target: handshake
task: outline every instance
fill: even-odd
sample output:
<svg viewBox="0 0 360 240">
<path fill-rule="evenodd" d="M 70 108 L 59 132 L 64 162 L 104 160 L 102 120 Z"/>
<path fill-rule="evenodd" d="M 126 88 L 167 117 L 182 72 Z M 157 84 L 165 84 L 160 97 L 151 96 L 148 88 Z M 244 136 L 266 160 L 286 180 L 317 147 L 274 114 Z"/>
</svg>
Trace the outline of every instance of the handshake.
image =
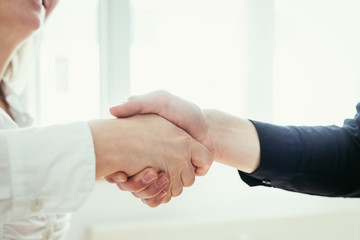
<svg viewBox="0 0 360 240">
<path fill-rule="evenodd" d="M 162 91 L 158 91 L 145 95 L 132 97 L 126 102 L 116 107 L 111 108 L 111 114 L 118 118 L 109 120 L 97 120 L 89 122 L 94 144 L 96 159 L 96 178 L 105 177 L 107 181 L 117 184 L 120 189 L 131 192 L 149 206 L 154 207 L 170 201 L 172 197 L 180 196 L 184 187 L 190 187 L 194 182 L 196 176 L 202 176 L 206 174 L 214 160 L 228 165 L 249 173 L 254 171 L 258 167 L 260 160 L 260 153 L 256 130 L 252 124 L 247 120 L 237 118 L 228 114 L 213 110 L 203 110 L 194 104 Z"/>
</svg>

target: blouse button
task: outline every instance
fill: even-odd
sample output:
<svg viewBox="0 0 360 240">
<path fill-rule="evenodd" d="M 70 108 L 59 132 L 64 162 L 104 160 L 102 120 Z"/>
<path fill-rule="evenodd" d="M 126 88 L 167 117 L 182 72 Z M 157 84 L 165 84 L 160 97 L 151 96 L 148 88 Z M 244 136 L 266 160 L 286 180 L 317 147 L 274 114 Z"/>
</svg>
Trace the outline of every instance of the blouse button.
<svg viewBox="0 0 360 240">
<path fill-rule="evenodd" d="M 266 185 L 271 185 L 271 181 L 269 180 L 263 180 L 262 183 Z"/>
<path fill-rule="evenodd" d="M 30 208 L 32 208 L 30 209 L 34 212 L 39 212 L 43 207 L 43 201 L 39 200 L 40 199 L 35 199 L 32 203 Z"/>
<path fill-rule="evenodd" d="M 49 231 L 45 232 L 44 235 L 44 239 L 46 240 L 50 240 L 52 237 L 52 233 L 50 229 Z"/>
</svg>

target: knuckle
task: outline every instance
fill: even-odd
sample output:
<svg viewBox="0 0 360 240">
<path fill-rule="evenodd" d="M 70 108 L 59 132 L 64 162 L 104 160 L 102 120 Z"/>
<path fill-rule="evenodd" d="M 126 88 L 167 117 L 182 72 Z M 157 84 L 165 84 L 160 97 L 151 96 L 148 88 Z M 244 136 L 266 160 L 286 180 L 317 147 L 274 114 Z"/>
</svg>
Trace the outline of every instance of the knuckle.
<svg viewBox="0 0 360 240">
<path fill-rule="evenodd" d="M 157 189 L 148 189 L 144 190 L 144 191 L 142 195 L 143 195 L 143 198 L 149 199 L 155 197 L 158 193 Z"/>
<path fill-rule="evenodd" d="M 154 92 L 154 94 L 159 101 L 159 102 L 163 102 L 165 103 L 168 98 L 169 94 L 167 91 L 163 90 L 158 90 Z"/>
<path fill-rule="evenodd" d="M 191 157 L 191 153 L 192 139 L 189 135 L 184 135 L 183 140 L 183 147 L 180 156 L 180 160 L 183 165 L 187 165 L 188 164 Z"/>
<path fill-rule="evenodd" d="M 209 168 L 211 166 L 214 161 L 214 157 L 212 153 L 210 152 L 206 153 L 208 154 L 207 157 L 207 161 Z"/>
<path fill-rule="evenodd" d="M 142 187 L 138 185 L 131 185 L 133 186 L 129 186 L 128 188 L 130 192 L 139 193 L 142 189 Z"/>
<path fill-rule="evenodd" d="M 174 197 L 180 196 L 183 191 L 183 189 L 181 189 L 176 192 L 175 193 L 173 196 Z"/>
<path fill-rule="evenodd" d="M 191 179 L 189 182 L 188 180 L 184 186 L 186 187 L 189 187 L 193 185 L 195 182 L 195 174 Z"/>
<path fill-rule="evenodd" d="M 137 96 L 130 96 L 127 100 L 130 102 L 135 101 L 137 98 Z"/>
<path fill-rule="evenodd" d="M 206 175 L 206 172 L 201 170 L 200 170 L 196 172 L 197 177 L 198 176 L 202 176 Z"/>
<path fill-rule="evenodd" d="M 144 184 L 143 184 L 139 181 L 136 179 L 132 179 L 131 181 L 127 183 L 123 183 L 122 186 L 125 191 L 133 192 L 137 193 L 141 192 L 145 188 Z"/>
<path fill-rule="evenodd" d="M 190 135 L 186 134 L 185 133 L 183 139 L 184 137 L 184 143 L 187 148 L 190 148 L 192 143 L 192 137 Z"/>
<path fill-rule="evenodd" d="M 161 96 L 165 96 L 169 95 L 169 92 L 168 92 L 164 90 L 158 90 L 154 92 L 156 95 Z"/>
<path fill-rule="evenodd" d="M 154 205 L 153 201 L 141 198 L 141 201 L 146 205 L 152 208 L 156 207 L 156 205 Z"/>
<path fill-rule="evenodd" d="M 126 191 L 125 190 L 122 184 L 116 184 L 118 188 L 122 191 Z"/>
<path fill-rule="evenodd" d="M 209 170 L 209 168 L 207 165 L 206 167 L 198 168 L 197 167 L 196 172 L 197 176 L 202 176 L 206 175 Z"/>
<path fill-rule="evenodd" d="M 186 169 L 189 165 L 191 163 L 190 159 L 191 161 L 190 153 L 189 153 L 186 151 L 180 151 L 179 154 L 178 152 L 174 158 L 174 172 L 181 172 L 181 170 Z"/>
<path fill-rule="evenodd" d="M 176 187 L 178 188 L 173 188 L 171 191 L 171 195 L 168 197 L 176 197 L 180 195 L 181 195 L 182 191 L 183 193 L 183 187 L 181 186 Z"/>
<path fill-rule="evenodd" d="M 141 198 L 135 193 L 132 193 L 133 196 L 137 198 Z"/>
<path fill-rule="evenodd" d="M 161 203 L 164 203 L 165 204 L 170 202 L 172 197 L 170 195 L 170 197 L 166 199 Z"/>
<path fill-rule="evenodd" d="M 162 202 L 158 202 L 156 201 L 153 200 L 149 201 L 148 207 L 149 205 L 151 208 L 155 208 L 159 206 L 161 203 Z"/>
</svg>

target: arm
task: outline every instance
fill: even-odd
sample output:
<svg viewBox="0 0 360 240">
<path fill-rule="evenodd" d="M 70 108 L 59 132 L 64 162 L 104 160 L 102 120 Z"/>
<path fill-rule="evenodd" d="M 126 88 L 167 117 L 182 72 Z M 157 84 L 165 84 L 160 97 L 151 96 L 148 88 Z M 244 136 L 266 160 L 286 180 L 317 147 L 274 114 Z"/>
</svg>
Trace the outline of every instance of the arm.
<svg viewBox="0 0 360 240">
<path fill-rule="evenodd" d="M 212 161 L 211 154 L 201 144 L 194 140 L 182 130 L 160 117 L 153 115 L 147 115 L 121 119 L 92 121 L 88 123 L 79 123 L 60 125 L 42 128 L 30 128 L 0 131 L 0 147 L 1 153 L 0 170 L 1 174 L 0 179 L 0 222 L 3 223 L 33 215 L 72 212 L 79 208 L 91 192 L 95 179 L 118 171 L 122 171 L 131 176 L 150 166 L 157 171 L 166 173 L 169 177 L 164 201 L 169 201 L 172 197 L 180 194 L 183 187 L 192 185 L 195 177 L 193 164 L 206 171 Z"/>
<path fill-rule="evenodd" d="M 158 91 L 146 95 L 136 96 L 132 97 L 126 102 L 110 110 L 113 115 L 117 117 L 126 117 L 139 114 L 155 113 L 174 123 L 179 127 L 190 133 L 196 139 L 204 144 L 215 156 L 214 160 L 231 166 L 238 167 L 243 170 L 249 172 L 254 171 L 259 162 L 259 150 L 255 151 L 258 146 L 258 141 L 256 132 L 254 127 L 248 120 L 240 119 L 225 114 L 222 116 L 220 112 L 211 110 L 207 111 L 202 111 L 199 107 L 192 103 L 179 98 L 163 91 Z M 147 194 L 147 187 L 155 188 L 160 193 L 162 188 L 151 183 L 147 184 L 140 182 L 140 178 L 136 181 L 123 182 L 127 177 L 120 173 L 122 178 L 117 184 L 120 189 L 132 192 L 135 196 L 144 199 L 146 204 L 153 207 L 162 203 L 161 198 L 157 197 L 153 199 L 153 194 Z M 253 149 L 251 150 L 246 147 L 241 150 L 248 149 L 247 153 L 242 154 L 237 157 L 243 156 L 247 154 L 250 157 L 246 159 L 240 159 L 242 164 L 239 166 L 238 162 L 230 156 L 234 156 L 238 147 L 233 138 L 234 137 L 243 143 L 243 134 L 248 134 L 249 144 Z M 251 128 L 240 131 L 240 134 L 236 134 L 239 130 L 238 126 L 246 126 Z M 224 143 L 227 141 L 234 143 L 229 145 L 222 144 L 215 147 L 213 144 Z M 227 149 L 221 150 L 222 147 L 235 148 L 234 151 Z M 228 116 L 230 121 L 225 123 L 225 125 L 220 124 L 225 121 Z M 225 140 L 215 142 L 214 139 L 218 139 L 221 137 Z M 227 125 L 228 135 L 221 130 L 224 130 Z M 211 116 L 210 112 L 219 113 Z M 106 179 L 110 180 L 114 176 L 110 176 Z M 230 132 L 231 126 L 234 132 Z"/>
<path fill-rule="evenodd" d="M 260 163 L 260 152 L 259 141 L 256 130 L 251 122 L 247 120 L 238 118 L 222 112 L 214 110 L 202 110 L 197 106 L 189 102 L 163 91 L 158 91 L 146 95 L 136 96 L 132 97 L 125 103 L 111 109 L 111 114 L 117 117 L 126 117 L 139 114 L 143 114 L 154 113 L 166 119 L 181 128 L 209 149 L 214 154 L 214 160 L 227 165 L 232 166 L 249 173 L 254 171 Z"/>
<path fill-rule="evenodd" d="M 93 188 L 95 177 L 95 159 L 91 133 L 88 126 L 85 122 L 60 125 L 39 128 L 30 128 L 6 130 L 0 130 L 0 151 L 1 155 L 0 164 L 0 222 L 2 223 L 23 218 L 27 216 L 51 213 L 66 213 L 75 211 L 83 204 L 90 194 Z"/>
<path fill-rule="evenodd" d="M 342 128 L 334 126 L 301 127 L 287 126 L 287 127 L 258 122 L 253 122 L 259 135 L 261 147 L 261 163 L 259 168 L 252 174 L 240 173 L 241 178 L 251 186 L 261 185 L 272 186 L 292 191 L 318 195 L 337 197 L 360 197 L 360 167 L 359 112 L 354 119 L 346 120 Z"/>
<path fill-rule="evenodd" d="M 205 174 L 212 163 L 212 157 L 210 152 L 202 145 L 189 136 L 188 134 L 171 123 L 160 117 L 155 115 L 145 115 L 141 116 L 136 116 L 124 119 L 118 119 L 108 120 L 104 125 L 103 121 L 90 123 L 90 127 L 94 138 L 95 153 L 97 160 L 100 164 L 96 174 L 100 177 L 109 175 L 122 169 L 129 177 L 150 166 L 159 172 L 163 172 L 169 175 L 169 183 L 166 190 L 167 198 L 163 201 L 169 201 L 172 196 L 178 196 L 182 191 L 183 186 L 191 186 L 195 180 L 194 169 L 200 169 L 201 174 Z"/>
<path fill-rule="evenodd" d="M 202 127 L 208 131 L 206 135 L 211 139 L 206 141 L 213 144 L 213 153 L 216 161 L 235 167 L 240 170 L 240 175 L 250 186 L 263 185 L 276 187 L 288 190 L 318 195 L 335 196 L 360 196 L 360 166 L 359 131 L 360 127 L 359 112 L 360 106 L 358 105 L 358 113 L 354 119 L 346 121 L 343 128 L 333 126 L 327 127 L 284 127 L 242 119 L 223 113 L 211 110 L 200 113 L 195 111 L 191 108 L 186 107 L 188 103 L 176 97 L 163 92 L 157 92 L 146 95 L 134 97 L 127 103 L 111 109 L 112 114 L 119 116 L 154 112 L 166 118 L 185 130 L 192 133 L 194 138 L 200 140 L 201 131 L 199 127 L 192 127 L 193 116 L 206 115 L 204 121 L 208 127 Z M 182 108 L 172 108 L 172 106 L 183 104 Z M 174 115 L 182 116 L 181 121 L 173 117 Z M 158 105 L 162 106 L 159 111 Z"/>
</svg>

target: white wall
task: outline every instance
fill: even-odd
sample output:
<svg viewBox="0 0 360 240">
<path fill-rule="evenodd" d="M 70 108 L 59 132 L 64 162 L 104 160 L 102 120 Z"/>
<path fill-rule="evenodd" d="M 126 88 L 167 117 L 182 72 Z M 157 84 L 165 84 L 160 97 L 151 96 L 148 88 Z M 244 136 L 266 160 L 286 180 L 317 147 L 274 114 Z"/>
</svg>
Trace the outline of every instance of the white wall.
<svg viewBox="0 0 360 240">
<path fill-rule="evenodd" d="M 360 238 L 360 228 L 358 227 L 360 222 L 360 211 L 353 212 L 339 212 L 331 214 L 317 214 L 310 216 L 281 218 L 275 219 L 271 218 L 267 219 L 236 220 L 226 219 L 207 220 L 203 219 L 189 219 L 185 222 L 178 219 L 174 219 L 151 221 L 130 221 L 122 223 L 112 224 L 103 224 L 93 225 L 90 230 L 89 240 L 99 240 L 105 239 L 109 240 L 124 239 L 141 240 L 145 238 L 149 240 L 166 239 L 178 240 L 187 239 L 197 239 L 216 240 L 220 239 L 233 240 L 286 240 L 290 239 L 295 240 L 300 240 L 304 239 L 311 240 L 355 240 Z"/>
<path fill-rule="evenodd" d="M 211 221 L 236 221 L 240 220 L 246 222 L 252 219 L 264 220 L 288 217 L 305 216 L 342 211 L 360 211 L 359 200 L 355 199 L 327 198 L 304 195 L 273 189 L 268 189 L 263 187 L 251 188 L 241 182 L 236 171 L 221 165 L 215 165 L 207 176 L 198 179 L 193 187 L 184 190 L 183 194 L 169 203 L 154 209 L 145 206 L 139 199 L 135 199 L 131 194 L 119 191 L 116 187 L 103 182 L 99 182 L 90 198 L 80 210 L 73 215 L 72 225 L 68 240 L 77 240 L 88 239 L 85 230 L 89 229 L 90 225 L 112 223 L 127 226 L 127 222 L 140 221 L 172 221 L 177 219 L 184 224 L 195 219 Z M 146 238 L 146 231 L 142 235 Z"/>
</svg>

